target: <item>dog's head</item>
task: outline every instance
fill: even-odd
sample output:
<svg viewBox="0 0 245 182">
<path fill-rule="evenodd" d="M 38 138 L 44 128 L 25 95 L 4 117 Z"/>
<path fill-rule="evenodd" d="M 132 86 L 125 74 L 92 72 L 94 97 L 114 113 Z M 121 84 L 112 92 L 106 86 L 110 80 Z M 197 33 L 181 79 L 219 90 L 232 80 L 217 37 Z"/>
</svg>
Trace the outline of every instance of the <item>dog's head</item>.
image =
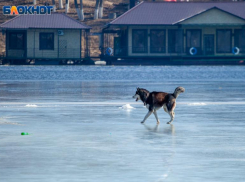
<svg viewBox="0 0 245 182">
<path fill-rule="evenodd" d="M 145 101 L 147 96 L 149 92 L 150 91 L 145 90 L 147 89 L 137 88 L 135 95 L 132 97 L 137 100 L 136 101 L 140 100 L 144 102 Z"/>
<path fill-rule="evenodd" d="M 177 97 L 180 93 L 186 92 L 184 91 L 186 90 L 182 87 L 177 87 L 174 92 Z"/>
<path fill-rule="evenodd" d="M 135 95 L 132 97 L 137 100 L 135 101 L 141 100 L 140 96 L 141 92 L 140 93 L 140 88 L 137 88 Z"/>
</svg>

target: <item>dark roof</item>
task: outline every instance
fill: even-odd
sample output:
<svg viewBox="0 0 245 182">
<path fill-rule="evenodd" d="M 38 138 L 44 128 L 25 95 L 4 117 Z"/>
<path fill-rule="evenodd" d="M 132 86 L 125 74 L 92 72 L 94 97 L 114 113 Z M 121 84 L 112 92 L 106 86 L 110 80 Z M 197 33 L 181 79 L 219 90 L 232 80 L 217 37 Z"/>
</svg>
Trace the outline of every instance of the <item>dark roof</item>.
<svg viewBox="0 0 245 182">
<path fill-rule="evenodd" d="M 142 2 L 108 24 L 111 25 L 173 25 L 183 21 L 196 15 L 202 13 L 211 9 L 216 8 L 231 14 L 245 20 L 245 2 L 205 2 Z"/>
<path fill-rule="evenodd" d="M 14 18 L 0 25 L 0 28 L 5 29 L 29 29 L 34 28 L 61 29 L 88 29 L 92 28 L 88 26 L 64 14 L 58 13 L 53 13 L 50 15 L 21 15 Z"/>
</svg>

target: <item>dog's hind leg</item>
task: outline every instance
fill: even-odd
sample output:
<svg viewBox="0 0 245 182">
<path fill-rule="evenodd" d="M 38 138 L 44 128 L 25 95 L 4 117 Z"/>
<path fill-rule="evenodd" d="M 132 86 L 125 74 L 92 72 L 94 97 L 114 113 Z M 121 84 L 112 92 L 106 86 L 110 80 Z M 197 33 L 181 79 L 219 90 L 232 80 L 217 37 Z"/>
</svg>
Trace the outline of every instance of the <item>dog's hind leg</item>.
<svg viewBox="0 0 245 182">
<path fill-rule="evenodd" d="M 164 105 L 163 108 L 166 113 L 168 113 L 168 111 L 166 105 Z"/>
<path fill-rule="evenodd" d="M 157 121 L 157 124 L 160 124 L 160 120 L 158 119 L 157 112 L 155 110 L 153 113 Z"/>
<path fill-rule="evenodd" d="M 141 123 L 143 124 L 146 120 L 152 113 L 154 111 L 149 111 L 146 115 L 144 119 Z"/>
</svg>

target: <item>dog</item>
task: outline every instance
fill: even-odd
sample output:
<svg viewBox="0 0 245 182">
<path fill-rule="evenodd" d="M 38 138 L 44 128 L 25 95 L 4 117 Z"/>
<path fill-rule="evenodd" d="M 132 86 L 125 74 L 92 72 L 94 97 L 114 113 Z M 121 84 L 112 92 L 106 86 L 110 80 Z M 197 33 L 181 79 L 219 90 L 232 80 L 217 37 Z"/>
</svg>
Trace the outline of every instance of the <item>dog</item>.
<svg viewBox="0 0 245 182">
<path fill-rule="evenodd" d="M 132 97 L 137 100 L 135 101 L 141 100 L 144 104 L 148 110 L 148 112 L 145 117 L 141 123 L 143 124 L 149 116 L 153 113 L 157 121 L 157 124 L 160 124 L 160 120 L 158 118 L 157 114 L 157 110 L 158 110 L 163 107 L 164 111 L 168 113 L 170 116 L 170 121 L 166 123 L 170 125 L 173 121 L 175 116 L 174 110 L 176 106 L 176 100 L 180 93 L 186 92 L 184 91 L 186 90 L 182 87 L 177 87 L 174 92 L 174 93 L 156 92 L 149 92 L 148 90 L 141 88 L 137 88 L 137 90 L 134 96 Z"/>
</svg>

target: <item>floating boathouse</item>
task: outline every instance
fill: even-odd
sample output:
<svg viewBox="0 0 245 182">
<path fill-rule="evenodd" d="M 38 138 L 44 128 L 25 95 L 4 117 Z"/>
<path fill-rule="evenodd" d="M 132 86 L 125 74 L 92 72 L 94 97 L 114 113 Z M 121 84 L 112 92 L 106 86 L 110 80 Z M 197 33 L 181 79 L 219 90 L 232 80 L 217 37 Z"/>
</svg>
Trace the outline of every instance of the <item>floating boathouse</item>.
<svg viewBox="0 0 245 182">
<path fill-rule="evenodd" d="M 103 28 L 102 37 L 103 44 L 101 57 L 106 60 L 108 64 L 116 64 L 120 65 L 127 64 L 146 64 L 175 65 L 198 64 L 245 64 L 245 2 L 142 2 L 108 24 Z"/>
<path fill-rule="evenodd" d="M 81 62 L 85 58 L 89 58 L 89 37 L 90 27 L 80 22 L 75 20 L 68 16 L 64 14 L 58 13 L 53 13 L 50 15 L 21 15 L 14 18 L 0 25 L 0 28 L 6 40 L 5 50 L 3 51 L 1 60 L 3 64 L 7 62 L 14 64 L 73 64 Z"/>
</svg>

